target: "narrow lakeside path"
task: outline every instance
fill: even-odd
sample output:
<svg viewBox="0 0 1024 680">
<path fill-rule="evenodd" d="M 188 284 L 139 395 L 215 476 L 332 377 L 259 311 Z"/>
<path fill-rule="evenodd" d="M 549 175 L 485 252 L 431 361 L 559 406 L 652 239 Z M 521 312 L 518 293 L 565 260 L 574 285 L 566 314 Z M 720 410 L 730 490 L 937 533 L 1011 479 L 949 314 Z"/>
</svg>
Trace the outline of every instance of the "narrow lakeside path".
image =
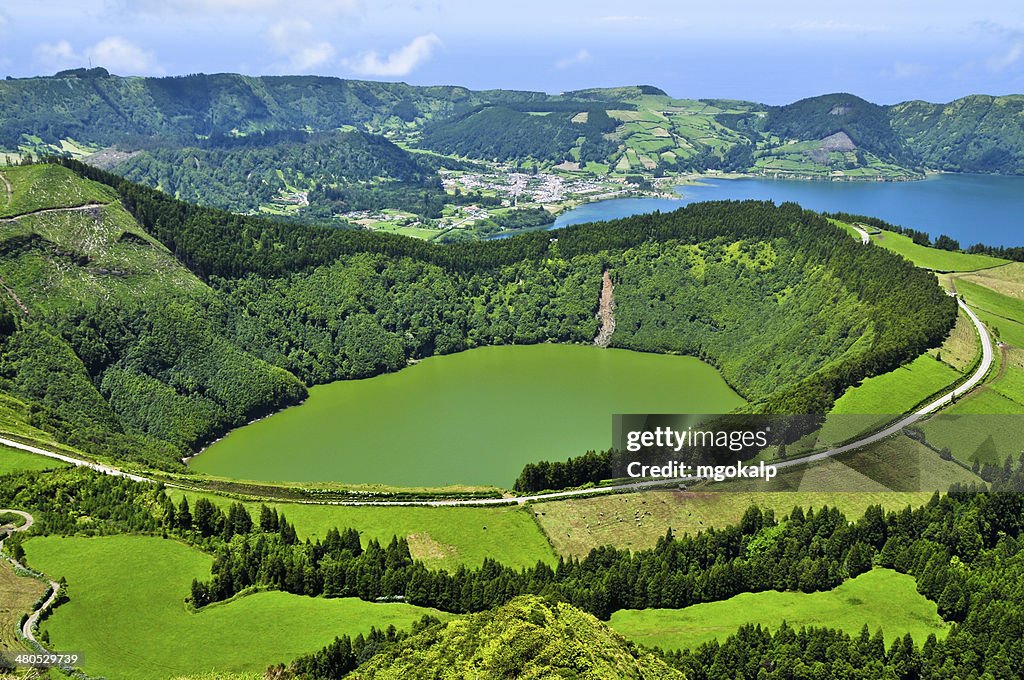
<svg viewBox="0 0 1024 680">
<path fill-rule="evenodd" d="M 609 270 L 605 270 L 603 275 L 598 314 L 601 324 L 597 335 L 594 341 L 595 346 L 605 348 L 609 346 L 611 338 L 615 330 L 615 319 L 614 315 L 615 305 L 613 286 Z"/>
</svg>

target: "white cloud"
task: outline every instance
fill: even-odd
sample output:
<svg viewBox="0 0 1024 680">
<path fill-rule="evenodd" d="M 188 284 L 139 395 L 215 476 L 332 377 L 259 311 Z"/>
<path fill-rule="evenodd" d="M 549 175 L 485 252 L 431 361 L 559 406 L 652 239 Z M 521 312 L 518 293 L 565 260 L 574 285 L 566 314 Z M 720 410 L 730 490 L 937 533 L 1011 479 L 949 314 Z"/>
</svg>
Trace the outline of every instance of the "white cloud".
<svg viewBox="0 0 1024 680">
<path fill-rule="evenodd" d="M 982 38 L 991 43 L 994 38 L 1000 53 L 991 57 L 985 61 L 985 65 L 989 71 L 996 72 L 1002 71 L 1019 62 L 1024 55 L 1024 32 L 1018 28 L 1008 26 L 992 21 L 980 21 L 975 23 L 975 27 L 982 33 Z"/>
<path fill-rule="evenodd" d="M 991 71 L 1001 71 L 1011 66 L 1019 61 L 1024 54 L 1024 40 L 1019 40 L 1011 45 L 1005 53 L 991 58 L 987 60 L 986 64 Z"/>
<path fill-rule="evenodd" d="M 926 75 L 930 71 L 927 67 L 918 63 L 897 61 L 887 68 L 883 69 L 881 73 L 883 77 L 900 80 Z"/>
<path fill-rule="evenodd" d="M 574 54 L 570 56 L 562 58 L 555 62 L 555 67 L 559 69 L 564 69 L 590 61 L 592 57 L 588 50 L 584 49 L 580 49 Z"/>
<path fill-rule="evenodd" d="M 383 59 L 377 52 L 372 50 L 344 61 L 345 65 L 351 70 L 359 75 L 388 77 L 405 76 L 432 56 L 434 50 L 442 45 L 441 39 L 435 33 L 429 33 L 415 38 L 408 44 L 388 54 Z"/>
<path fill-rule="evenodd" d="M 113 72 L 123 74 L 162 73 L 152 53 L 144 50 L 126 39 L 116 36 L 110 36 L 87 48 L 81 53 L 75 50 L 68 40 L 61 40 L 54 43 L 40 43 L 34 50 L 35 60 L 44 68 L 56 70 L 92 65 L 104 67 Z"/>
<path fill-rule="evenodd" d="M 121 37 L 111 36 L 86 49 L 85 54 L 95 66 L 102 66 L 113 72 L 121 74 L 128 74 L 151 73 L 161 71 L 158 67 L 153 53 L 148 52 L 131 42 Z"/>
<path fill-rule="evenodd" d="M 54 43 L 41 43 L 34 48 L 33 55 L 36 61 L 45 69 L 58 70 L 85 65 L 85 58 L 76 52 L 68 41 L 61 40 Z"/>
<path fill-rule="evenodd" d="M 267 31 L 267 37 L 273 50 L 278 54 L 286 57 L 287 62 L 278 66 L 279 70 L 290 72 L 304 72 L 324 64 L 334 58 L 335 50 L 329 42 L 315 39 L 312 23 L 303 19 L 281 21 L 271 26 Z"/>
</svg>

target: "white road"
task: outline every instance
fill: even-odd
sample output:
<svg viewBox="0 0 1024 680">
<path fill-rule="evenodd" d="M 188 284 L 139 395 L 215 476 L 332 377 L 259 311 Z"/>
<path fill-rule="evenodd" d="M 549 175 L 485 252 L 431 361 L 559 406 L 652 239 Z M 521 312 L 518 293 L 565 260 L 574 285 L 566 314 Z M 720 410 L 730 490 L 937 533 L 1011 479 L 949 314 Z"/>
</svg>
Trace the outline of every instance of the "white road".
<svg viewBox="0 0 1024 680">
<path fill-rule="evenodd" d="M 859 235 L 862 243 L 866 245 L 871 242 L 870 236 L 868 232 L 855 224 L 850 225 Z"/>
</svg>

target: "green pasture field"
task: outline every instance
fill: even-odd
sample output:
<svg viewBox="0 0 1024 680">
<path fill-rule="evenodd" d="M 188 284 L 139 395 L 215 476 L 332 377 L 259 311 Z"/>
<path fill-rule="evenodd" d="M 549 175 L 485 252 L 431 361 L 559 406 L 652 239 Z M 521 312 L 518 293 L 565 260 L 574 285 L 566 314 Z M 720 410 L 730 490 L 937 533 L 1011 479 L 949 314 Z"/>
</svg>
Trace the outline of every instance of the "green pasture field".
<svg viewBox="0 0 1024 680">
<path fill-rule="evenodd" d="M 915 244 L 910 237 L 890 231 L 885 231 L 871 237 L 875 244 L 901 255 L 919 267 L 939 271 L 973 271 L 1006 264 L 1008 260 L 984 255 L 947 251 Z"/>
<path fill-rule="evenodd" d="M 910 492 L 731 492 L 656 490 L 626 494 L 607 495 L 531 504 L 529 508 L 545 531 L 558 553 L 566 556 L 585 557 L 593 548 L 609 544 L 621 549 L 640 550 L 650 548 L 671 528 L 678 536 L 736 524 L 751 505 L 773 510 L 779 519 L 798 506 L 805 508 L 837 507 L 851 520 L 859 518 L 869 505 L 880 505 L 888 510 L 923 505 L 932 493 Z"/>
<path fill-rule="evenodd" d="M 41 209 L 52 208 L 74 207 L 91 203 L 109 203 L 117 199 L 113 190 L 94 182 L 83 180 L 65 168 L 53 165 L 35 165 L 31 166 L 6 167 L 0 172 L 10 184 L 13 190 L 13 196 L 8 196 L 4 185 L 0 181 L 0 218 L 20 215 Z"/>
<path fill-rule="evenodd" d="M 0 445 L 0 475 L 29 471 L 41 471 L 59 468 L 68 465 L 61 461 L 6 446 Z"/>
<path fill-rule="evenodd" d="M 852 414 L 902 414 L 925 398 L 956 381 L 962 374 L 929 354 L 923 354 L 911 362 L 888 373 L 866 379 L 856 386 L 849 388 L 835 403 L 831 413 Z"/>
<path fill-rule="evenodd" d="M 408 537 L 412 557 L 424 561 L 430 568 L 443 568 L 453 570 L 459 566 L 477 567 L 487 556 L 514 568 L 532 567 L 539 561 L 554 565 L 558 560 L 542 532 L 526 510 L 519 507 L 472 507 L 342 506 L 275 503 L 269 505 L 285 515 L 295 526 L 300 538 L 322 539 L 331 528 L 354 528 L 359 530 L 364 544 L 373 539 L 385 544 L 395 535 Z M 177 503 L 186 494 L 192 507 L 200 494 L 170 489 L 169 494 Z M 217 495 L 204 494 L 209 500 L 223 507 L 234 501 Z M 258 517 L 259 503 L 245 503 L 253 517 Z"/>
<path fill-rule="evenodd" d="M 847 581 L 831 591 L 817 593 L 779 592 L 743 593 L 724 601 L 698 604 L 682 609 L 620 610 L 612 615 L 610 623 L 613 628 L 635 642 L 668 650 L 692 649 L 712 640 L 722 641 L 744 624 L 758 624 L 776 631 L 784 620 L 790 627 L 814 626 L 840 629 L 853 636 L 857 636 L 865 625 L 873 632 L 881 628 L 887 643 L 908 633 L 919 646 L 932 634 L 941 639 L 949 633 L 949 625 L 938 616 L 936 604 L 918 594 L 914 577 L 879 567 Z"/>
<path fill-rule="evenodd" d="M 84 671 L 90 675 L 129 680 L 163 680 L 170 677 L 211 672 L 256 672 L 321 648 L 339 635 L 367 633 L 372 626 L 407 628 L 427 613 L 446 619 L 449 615 L 400 603 L 376 604 L 353 599 L 310 598 L 279 592 L 262 592 L 207 607 L 199 612 L 191 611 L 184 602 L 193 579 L 209 579 L 212 557 L 176 541 L 150 537 L 120 535 L 95 538 L 36 537 L 25 544 L 29 564 L 55 579 L 66 576 L 71 600 L 57 609 L 43 625 L 55 649 L 81 651 L 85 657 Z"/>
<path fill-rule="evenodd" d="M 958 275 L 957 281 L 967 281 L 981 285 L 1005 296 L 1019 300 L 1024 300 L 1024 262 L 1012 262 L 1003 266 L 978 271 L 973 273 Z"/>
</svg>

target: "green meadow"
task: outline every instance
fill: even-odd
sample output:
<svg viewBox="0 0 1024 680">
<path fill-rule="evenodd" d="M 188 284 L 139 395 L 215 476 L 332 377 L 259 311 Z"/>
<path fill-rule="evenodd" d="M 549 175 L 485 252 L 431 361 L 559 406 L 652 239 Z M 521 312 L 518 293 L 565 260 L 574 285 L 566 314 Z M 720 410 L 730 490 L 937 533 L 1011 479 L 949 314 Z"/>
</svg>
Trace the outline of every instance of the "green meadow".
<svg viewBox="0 0 1024 680">
<path fill-rule="evenodd" d="M 526 510 L 519 507 L 425 507 L 399 506 L 349 506 L 277 503 L 268 504 L 285 515 L 295 526 L 300 538 L 322 539 L 331 528 L 354 528 L 359 531 L 364 544 L 373 538 L 385 544 L 395 535 L 406 537 L 409 541 L 411 554 L 433 568 L 454 569 L 461 565 L 472 567 L 479 566 L 487 556 L 515 568 L 532 567 L 539 561 L 554 565 L 557 558 L 544 535 Z M 205 494 L 206 498 L 219 505 L 225 506 L 234 501 L 217 495 Z M 246 503 L 251 515 L 258 517 L 259 503 Z M 177 503 L 185 492 L 170 490 L 169 494 Z M 200 495 L 189 491 L 187 495 L 192 506 Z"/>
<path fill-rule="evenodd" d="M 888 231 L 872 236 L 873 243 L 901 255 L 920 267 L 937 271 L 974 271 L 1006 264 L 1007 260 L 985 255 L 947 251 L 917 244 L 908 236 Z"/>
<path fill-rule="evenodd" d="M 127 680 L 153 680 L 215 671 L 232 673 L 260 671 L 325 646 L 338 635 L 367 633 L 372 626 L 407 628 L 427 613 L 446 619 L 445 614 L 404 604 L 373 604 L 354 599 L 330 599 L 303 597 L 280 592 L 261 592 L 192 612 L 184 602 L 193 578 L 208 579 L 213 558 L 179 542 L 159 538 L 121 535 L 96 538 L 37 537 L 24 544 L 29 564 L 56 579 L 65 576 L 69 584 L 70 601 L 58 608 L 43 626 L 55 649 L 81 651 L 86 660 L 83 670 L 90 675 Z"/>
<path fill-rule="evenodd" d="M 744 624 L 757 624 L 775 630 L 785 621 L 790 627 L 812 626 L 836 628 L 857 636 L 865 624 L 873 632 L 881 628 L 887 643 L 909 632 L 919 646 L 932 634 L 943 639 L 950 628 L 938 615 L 937 605 L 917 593 L 914 577 L 886 569 L 874 569 L 842 584 L 831 591 L 818 593 L 780 592 L 744 593 L 724 601 L 698 604 L 679 610 L 658 609 L 618 611 L 612 615 L 610 625 L 633 642 L 665 649 L 691 649 L 713 640 L 722 641 Z"/>
<path fill-rule="evenodd" d="M 63 462 L 14 448 L 0 445 L 0 476 L 20 472 L 49 470 L 67 466 Z"/>
<path fill-rule="evenodd" d="M 190 462 L 195 471 L 262 481 L 336 481 L 414 486 L 440 486 L 460 484 L 511 486 L 526 462 L 561 459 L 610 446 L 612 413 L 726 413 L 745 403 L 711 366 L 693 357 L 660 355 L 576 345 L 542 345 L 485 347 L 445 356 L 431 357 L 400 371 L 363 380 L 347 380 L 311 388 L 307 402 L 232 432 Z"/>
</svg>

